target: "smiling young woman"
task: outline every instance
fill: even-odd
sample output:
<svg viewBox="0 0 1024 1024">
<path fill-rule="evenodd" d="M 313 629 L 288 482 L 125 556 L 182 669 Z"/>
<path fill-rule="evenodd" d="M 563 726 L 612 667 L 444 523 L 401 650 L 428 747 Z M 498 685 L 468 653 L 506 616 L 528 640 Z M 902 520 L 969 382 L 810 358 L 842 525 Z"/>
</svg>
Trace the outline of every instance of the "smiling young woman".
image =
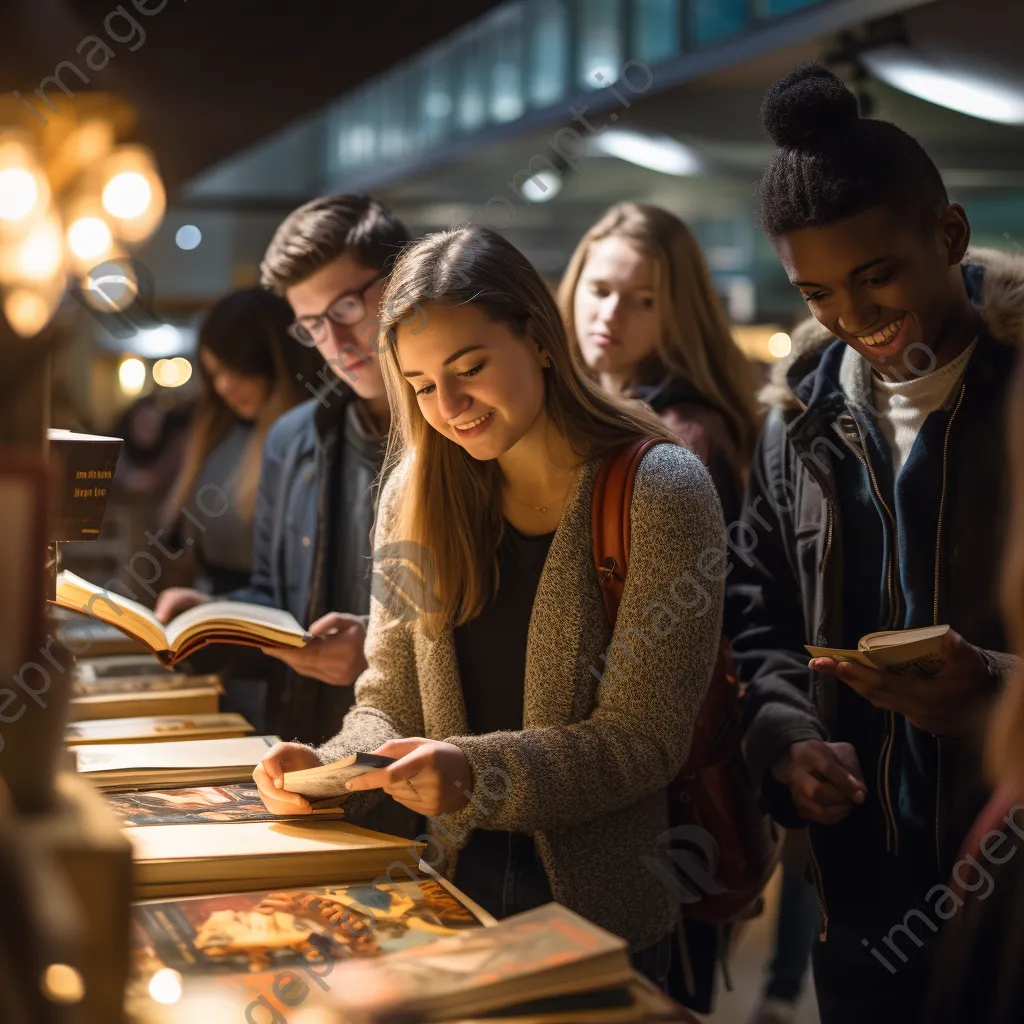
<svg viewBox="0 0 1024 1024">
<path fill-rule="evenodd" d="M 414 616 L 394 614 L 392 603 L 376 591 L 365 650 L 369 667 L 356 684 L 356 702 L 338 737 L 316 750 L 289 744 L 273 749 L 254 775 L 269 809 L 293 813 L 309 806 L 277 785 L 283 771 L 374 749 L 399 759 L 391 767 L 354 779 L 350 789 L 382 791 L 430 818 L 436 866 L 498 917 L 555 899 L 629 940 L 640 969 L 662 984 L 670 964 L 678 901 L 641 866 L 668 825 L 665 787 L 686 760 L 696 714 L 708 685 L 721 628 L 721 582 L 708 579 L 701 610 L 671 605 L 674 581 L 687 572 L 696 580 L 707 553 L 724 551 L 723 520 L 712 482 L 701 464 L 649 410 L 604 393 L 576 367 L 555 302 L 537 272 L 513 246 L 492 230 L 473 227 L 429 236 L 409 248 L 396 264 L 384 298 L 382 369 L 392 407 L 391 472 L 381 498 L 375 542 L 379 569 L 398 550 L 431 595 Z M 632 500 L 629 572 L 613 633 L 608 624 L 591 549 L 591 499 L 603 458 L 635 438 L 658 438 L 639 464 Z M 367 792 L 348 802 L 348 817 L 358 820 Z M 650 630 L 655 607 L 666 617 L 655 641 Z M 496 801 L 478 798 L 495 788 L 494 775 L 504 780 Z"/>
</svg>

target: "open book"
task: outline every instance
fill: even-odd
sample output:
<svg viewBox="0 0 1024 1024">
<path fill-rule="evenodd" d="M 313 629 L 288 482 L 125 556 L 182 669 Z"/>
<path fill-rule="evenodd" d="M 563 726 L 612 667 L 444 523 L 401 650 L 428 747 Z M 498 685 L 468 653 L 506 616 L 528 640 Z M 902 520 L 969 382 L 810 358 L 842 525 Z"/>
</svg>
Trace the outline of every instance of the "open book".
<svg viewBox="0 0 1024 1024">
<path fill-rule="evenodd" d="M 943 641 L 950 628 L 948 624 L 907 630 L 882 631 L 869 634 L 859 639 L 857 651 L 805 645 L 813 658 L 831 658 L 838 662 L 852 662 L 896 674 L 930 676 L 939 672 L 945 663 L 942 654 Z"/>
<path fill-rule="evenodd" d="M 290 613 L 260 605 L 229 601 L 215 601 L 189 609 L 164 626 L 149 609 L 137 602 L 105 590 L 64 569 L 58 576 L 56 582 L 56 604 L 91 616 L 113 626 L 147 646 L 165 666 L 171 666 L 188 657 L 201 647 L 211 643 L 237 644 L 261 647 L 303 647 L 311 638 Z"/>
</svg>

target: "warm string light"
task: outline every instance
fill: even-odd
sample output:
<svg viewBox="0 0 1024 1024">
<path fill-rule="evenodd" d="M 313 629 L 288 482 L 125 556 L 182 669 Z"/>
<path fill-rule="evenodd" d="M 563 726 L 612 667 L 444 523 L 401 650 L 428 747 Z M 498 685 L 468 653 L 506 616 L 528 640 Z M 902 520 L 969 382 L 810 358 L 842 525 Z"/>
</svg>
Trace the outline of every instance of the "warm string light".
<svg viewBox="0 0 1024 1024">
<path fill-rule="evenodd" d="M 124 281 L 115 287 L 108 272 L 98 279 L 97 266 L 112 266 L 125 255 L 125 247 L 143 242 L 157 229 L 166 209 L 166 193 L 150 152 L 137 145 L 115 146 L 113 125 L 95 117 L 63 129 L 58 137 L 42 145 L 26 132 L 0 129 L 0 306 L 15 333 L 31 338 L 46 326 L 59 304 L 72 272 L 82 280 L 82 291 L 97 296 L 97 306 L 123 308 L 124 303 L 111 295 L 116 290 L 129 304 L 134 295 L 133 282 Z"/>
</svg>

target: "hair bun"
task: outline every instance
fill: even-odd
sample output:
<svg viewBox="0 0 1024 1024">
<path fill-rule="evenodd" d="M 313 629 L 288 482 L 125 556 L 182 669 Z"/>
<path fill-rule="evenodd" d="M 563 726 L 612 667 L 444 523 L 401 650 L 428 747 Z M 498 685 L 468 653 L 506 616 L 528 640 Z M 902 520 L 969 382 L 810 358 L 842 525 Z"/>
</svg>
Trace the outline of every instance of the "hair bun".
<svg viewBox="0 0 1024 1024">
<path fill-rule="evenodd" d="M 774 83 L 767 91 L 762 102 L 760 117 L 762 129 L 778 147 L 794 147 L 818 135 L 835 132 L 848 126 L 859 118 L 858 101 L 840 78 L 819 63 L 810 62 L 801 65 Z"/>
</svg>

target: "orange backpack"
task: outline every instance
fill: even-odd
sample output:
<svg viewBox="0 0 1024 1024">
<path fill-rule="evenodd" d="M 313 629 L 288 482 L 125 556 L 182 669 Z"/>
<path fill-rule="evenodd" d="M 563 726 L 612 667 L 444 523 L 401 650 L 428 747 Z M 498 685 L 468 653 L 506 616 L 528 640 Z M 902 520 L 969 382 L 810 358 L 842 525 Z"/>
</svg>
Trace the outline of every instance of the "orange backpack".
<svg viewBox="0 0 1024 1024">
<path fill-rule="evenodd" d="M 782 831 L 761 810 L 742 755 L 739 716 L 741 692 L 734 673 L 729 642 L 723 634 L 710 685 L 697 717 L 688 762 L 668 787 L 670 829 L 662 838 L 663 858 L 645 857 L 645 865 L 681 897 L 686 917 L 714 925 L 755 915 L 760 911 L 762 893 L 779 861 Z M 614 626 L 628 568 L 631 501 L 637 468 L 647 450 L 662 439 L 649 438 L 632 441 L 606 457 L 598 473 L 592 504 L 592 539 L 593 557 L 609 622 Z"/>
</svg>

